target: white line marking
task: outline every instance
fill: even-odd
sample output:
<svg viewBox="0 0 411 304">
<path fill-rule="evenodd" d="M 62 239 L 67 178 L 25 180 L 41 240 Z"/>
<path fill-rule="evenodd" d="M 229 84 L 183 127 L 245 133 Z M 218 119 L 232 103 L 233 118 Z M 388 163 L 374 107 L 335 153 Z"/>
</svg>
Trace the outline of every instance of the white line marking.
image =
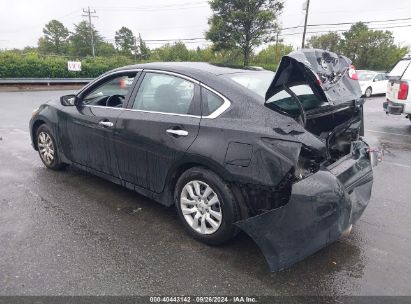
<svg viewBox="0 0 411 304">
<path fill-rule="evenodd" d="M 397 166 L 407 168 L 411 168 L 411 166 L 397 163 L 384 160 L 383 159 L 382 163 L 386 163 Z"/>
<path fill-rule="evenodd" d="M 380 131 L 370 130 L 365 130 L 366 132 L 379 133 L 391 135 L 400 136 L 407 137 L 411 137 L 411 135 L 402 134 L 394 133 Z"/>
</svg>

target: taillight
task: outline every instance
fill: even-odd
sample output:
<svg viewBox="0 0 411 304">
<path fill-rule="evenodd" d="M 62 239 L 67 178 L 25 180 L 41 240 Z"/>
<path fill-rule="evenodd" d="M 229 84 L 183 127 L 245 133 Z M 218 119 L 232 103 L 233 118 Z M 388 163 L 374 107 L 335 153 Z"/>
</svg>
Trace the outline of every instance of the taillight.
<svg viewBox="0 0 411 304">
<path fill-rule="evenodd" d="M 407 82 L 401 81 L 403 82 L 400 82 L 398 94 L 397 99 L 402 100 L 406 100 L 408 96 L 408 94 L 409 86 Z"/>
<path fill-rule="evenodd" d="M 350 65 L 348 71 L 349 78 L 350 78 L 354 80 L 358 80 L 359 79 L 354 65 Z"/>
</svg>

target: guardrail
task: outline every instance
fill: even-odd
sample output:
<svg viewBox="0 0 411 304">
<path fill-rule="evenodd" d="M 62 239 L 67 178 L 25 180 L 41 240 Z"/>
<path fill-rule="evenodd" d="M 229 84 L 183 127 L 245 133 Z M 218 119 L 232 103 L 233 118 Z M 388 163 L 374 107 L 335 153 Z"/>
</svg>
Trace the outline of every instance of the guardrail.
<svg viewBox="0 0 411 304">
<path fill-rule="evenodd" d="M 16 84 L 42 84 L 46 85 L 55 84 L 84 84 L 88 83 L 94 79 L 92 78 L 0 78 L 0 85 L 11 84 L 9 85 Z"/>
</svg>

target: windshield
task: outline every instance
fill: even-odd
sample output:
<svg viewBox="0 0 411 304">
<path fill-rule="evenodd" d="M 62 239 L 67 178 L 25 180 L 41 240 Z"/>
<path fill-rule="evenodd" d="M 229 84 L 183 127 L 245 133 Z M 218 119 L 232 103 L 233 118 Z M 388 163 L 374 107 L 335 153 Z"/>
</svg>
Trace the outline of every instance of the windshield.
<svg viewBox="0 0 411 304">
<path fill-rule="evenodd" d="M 366 73 L 362 72 L 361 74 L 361 72 L 357 74 L 359 74 L 359 81 L 370 81 L 374 78 L 375 74 L 371 73 Z"/>
<path fill-rule="evenodd" d="M 390 77 L 401 77 L 404 73 L 411 61 L 411 60 L 400 60 L 391 71 L 389 74 Z"/>
<path fill-rule="evenodd" d="M 239 84 L 254 92 L 263 97 L 265 97 L 266 92 L 272 81 L 274 77 L 275 73 L 270 71 L 255 71 L 251 72 L 242 72 L 230 74 L 226 74 L 224 75 Z"/>
</svg>

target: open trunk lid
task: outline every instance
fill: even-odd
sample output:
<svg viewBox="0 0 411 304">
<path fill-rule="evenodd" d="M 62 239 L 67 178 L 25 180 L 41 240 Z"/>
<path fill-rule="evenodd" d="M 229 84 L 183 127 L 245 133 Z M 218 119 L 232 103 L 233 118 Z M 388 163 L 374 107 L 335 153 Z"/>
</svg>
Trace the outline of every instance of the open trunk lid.
<svg viewBox="0 0 411 304">
<path fill-rule="evenodd" d="M 363 135 L 363 104 L 364 100 L 360 98 L 362 94 L 355 69 L 348 58 L 331 52 L 317 49 L 303 49 L 283 57 L 276 74 L 265 96 L 265 105 L 270 109 L 292 117 L 308 131 L 322 141 L 326 147 L 327 154 L 326 158 L 332 163 L 350 152 L 351 143 Z"/>
<path fill-rule="evenodd" d="M 277 72 L 271 84 L 266 93 L 265 100 L 268 107 L 270 103 L 274 107 L 279 107 L 281 111 L 281 105 L 276 104 L 275 96 L 285 88 L 289 88 L 301 84 L 308 84 L 313 94 L 317 99 L 317 103 L 310 99 L 305 105 L 302 101 L 302 110 L 300 106 L 299 111 L 310 112 L 316 112 L 321 109 L 328 111 L 350 103 L 360 98 L 362 94 L 355 69 L 347 57 L 323 50 L 317 49 L 301 49 L 303 50 L 293 52 L 288 55 L 283 57 L 280 64 Z M 284 112 L 288 112 L 293 107 L 283 107 Z M 292 95 L 292 93 L 286 90 Z"/>
</svg>

